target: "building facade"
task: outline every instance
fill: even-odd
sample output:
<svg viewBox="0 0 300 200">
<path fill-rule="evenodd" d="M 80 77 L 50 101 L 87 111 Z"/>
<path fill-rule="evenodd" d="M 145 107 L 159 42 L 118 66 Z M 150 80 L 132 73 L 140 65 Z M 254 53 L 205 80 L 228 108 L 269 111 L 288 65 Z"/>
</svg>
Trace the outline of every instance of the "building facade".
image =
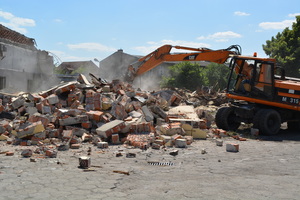
<svg viewBox="0 0 300 200">
<path fill-rule="evenodd" d="M 20 91 L 27 92 L 32 92 L 40 89 L 40 88 L 45 82 L 45 80 L 49 79 L 53 74 L 54 65 L 52 56 L 49 55 L 47 51 L 38 50 L 35 45 L 35 40 L 27 37 L 0 24 L 0 90 L 6 92 L 16 92 Z"/>
</svg>

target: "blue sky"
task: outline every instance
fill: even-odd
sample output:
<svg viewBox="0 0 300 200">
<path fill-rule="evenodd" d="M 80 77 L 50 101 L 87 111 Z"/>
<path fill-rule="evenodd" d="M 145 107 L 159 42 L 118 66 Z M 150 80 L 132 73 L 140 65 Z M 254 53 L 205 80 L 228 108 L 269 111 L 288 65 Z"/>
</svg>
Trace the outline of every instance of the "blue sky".
<svg viewBox="0 0 300 200">
<path fill-rule="evenodd" d="M 165 44 L 178 45 L 190 47 L 204 47 L 214 49 L 221 49 L 226 48 L 233 44 L 239 44 L 242 48 L 242 54 L 251 55 L 256 51 L 259 57 L 266 57 L 262 48 L 264 43 L 286 27 L 291 27 L 296 15 L 300 15 L 300 0 L 294 0 L 254 0 L 250 1 L 234 0 L 228 1 L 220 0 L 109 0 L 9 0 L 0 0 L 0 23 L 27 36 L 36 40 L 38 49 L 49 51 L 57 56 L 62 61 L 95 60 L 94 59 L 102 60 L 121 48 L 126 53 L 136 55 L 145 55 Z"/>
</svg>

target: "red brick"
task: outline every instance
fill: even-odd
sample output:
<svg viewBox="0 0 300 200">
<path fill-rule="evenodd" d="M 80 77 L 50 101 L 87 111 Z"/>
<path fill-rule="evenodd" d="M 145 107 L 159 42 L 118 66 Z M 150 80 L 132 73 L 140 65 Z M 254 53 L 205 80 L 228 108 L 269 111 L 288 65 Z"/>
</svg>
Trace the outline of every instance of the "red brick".
<svg viewBox="0 0 300 200">
<path fill-rule="evenodd" d="M 111 139 L 112 144 L 119 144 L 120 142 L 119 138 L 119 134 L 112 134 Z"/>
<path fill-rule="evenodd" d="M 14 152 L 6 152 L 6 156 L 13 156 L 14 154 Z"/>
<path fill-rule="evenodd" d="M 79 149 L 80 148 L 80 144 L 72 144 L 70 148 L 73 149 Z"/>
<path fill-rule="evenodd" d="M 82 128 L 88 129 L 92 128 L 92 123 L 89 121 L 85 122 L 82 122 L 81 124 Z"/>
</svg>

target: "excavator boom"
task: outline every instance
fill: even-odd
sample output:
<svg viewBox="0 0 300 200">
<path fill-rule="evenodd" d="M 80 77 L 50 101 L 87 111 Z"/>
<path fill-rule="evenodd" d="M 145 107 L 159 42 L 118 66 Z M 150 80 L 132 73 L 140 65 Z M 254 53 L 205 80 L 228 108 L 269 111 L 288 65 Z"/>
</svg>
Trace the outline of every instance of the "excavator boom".
<svg viewBox="0 0 300 200">
<path fill-rule="evenodd" d="M 127 81 L 132 81 L 135 77 L 144 73 L 154 68 L 164 62 L 171 62 L 194 61 L 206 61 L 213 62 L 221 64 L 225 63 L 228 58 L 232 55 L 239 55 L 241 54 L 240 50 L 240 46 L 236 45 L 233 45 L 226 49 L 214 50 L 209 49 L 205 48 L 195 48 L 179 46 L 164 45 L 147 55 L 139 59 L 138 62 L 140 63 L 135 69 L 132 64 L 128 69 L 129 74 L 127 76 Z M 172 48 L 191 51 L 192 52 L 186 53 L 170 53 Z"/>
</svg>

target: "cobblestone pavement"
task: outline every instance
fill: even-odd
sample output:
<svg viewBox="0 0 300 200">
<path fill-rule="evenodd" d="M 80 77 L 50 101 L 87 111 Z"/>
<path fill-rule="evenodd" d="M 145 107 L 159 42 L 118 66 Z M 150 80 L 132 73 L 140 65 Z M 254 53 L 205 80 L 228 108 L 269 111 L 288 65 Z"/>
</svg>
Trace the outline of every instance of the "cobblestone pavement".
<svg viewBox="0 0 300 200">
<path fill-rule="evenodd" d="M 224 138 L 224 144 L 231 142 L 240 144 L 240 149 L 239 153 L 226 152 L 226 146 L 218 147 L 212 139 L 195 141 L 192 145 L 185 149 L 179 149 L 177 157 L 169 154 L 174 148 L 157 150 L 149 149 L 144 151 L 137 149 L 128 149 L 121 145 L 111 146 L 107 150 L 102 150 L 90 144 L 84 144 L 82 148 L 77 150 L 59 151 L 57 158 L 44 158 L 37 155 L 32 156 L 36 162 L 31 162 L 29 158 L 21 158 L 21 150 L 28 147 L 13 146 L 0 143 L 0 151 L 15 151 L 14 156 L 6 156 L 0 153 L 0 199 L 106 199 L 203 199 L 299 199 L 300 177 L 300 134 L 283 131 L 277 136 L 269 137 L 261 137 L 260 140 L 252 139 L 245 141 L 237 141 L 231 138 Z M 78 158 L 87 154 L 87 148 L 92 146 L 91 161 L 91 167 L 87 170 L 79 168 Z M 131 158 L 126 157 L 126 153 L 135 153 L 136 157 Z M 117 153 L 121 153 L 123 156 L 117 157 Z M 202 154 L 204 148 L 206 153 Z"/>
</svg>

